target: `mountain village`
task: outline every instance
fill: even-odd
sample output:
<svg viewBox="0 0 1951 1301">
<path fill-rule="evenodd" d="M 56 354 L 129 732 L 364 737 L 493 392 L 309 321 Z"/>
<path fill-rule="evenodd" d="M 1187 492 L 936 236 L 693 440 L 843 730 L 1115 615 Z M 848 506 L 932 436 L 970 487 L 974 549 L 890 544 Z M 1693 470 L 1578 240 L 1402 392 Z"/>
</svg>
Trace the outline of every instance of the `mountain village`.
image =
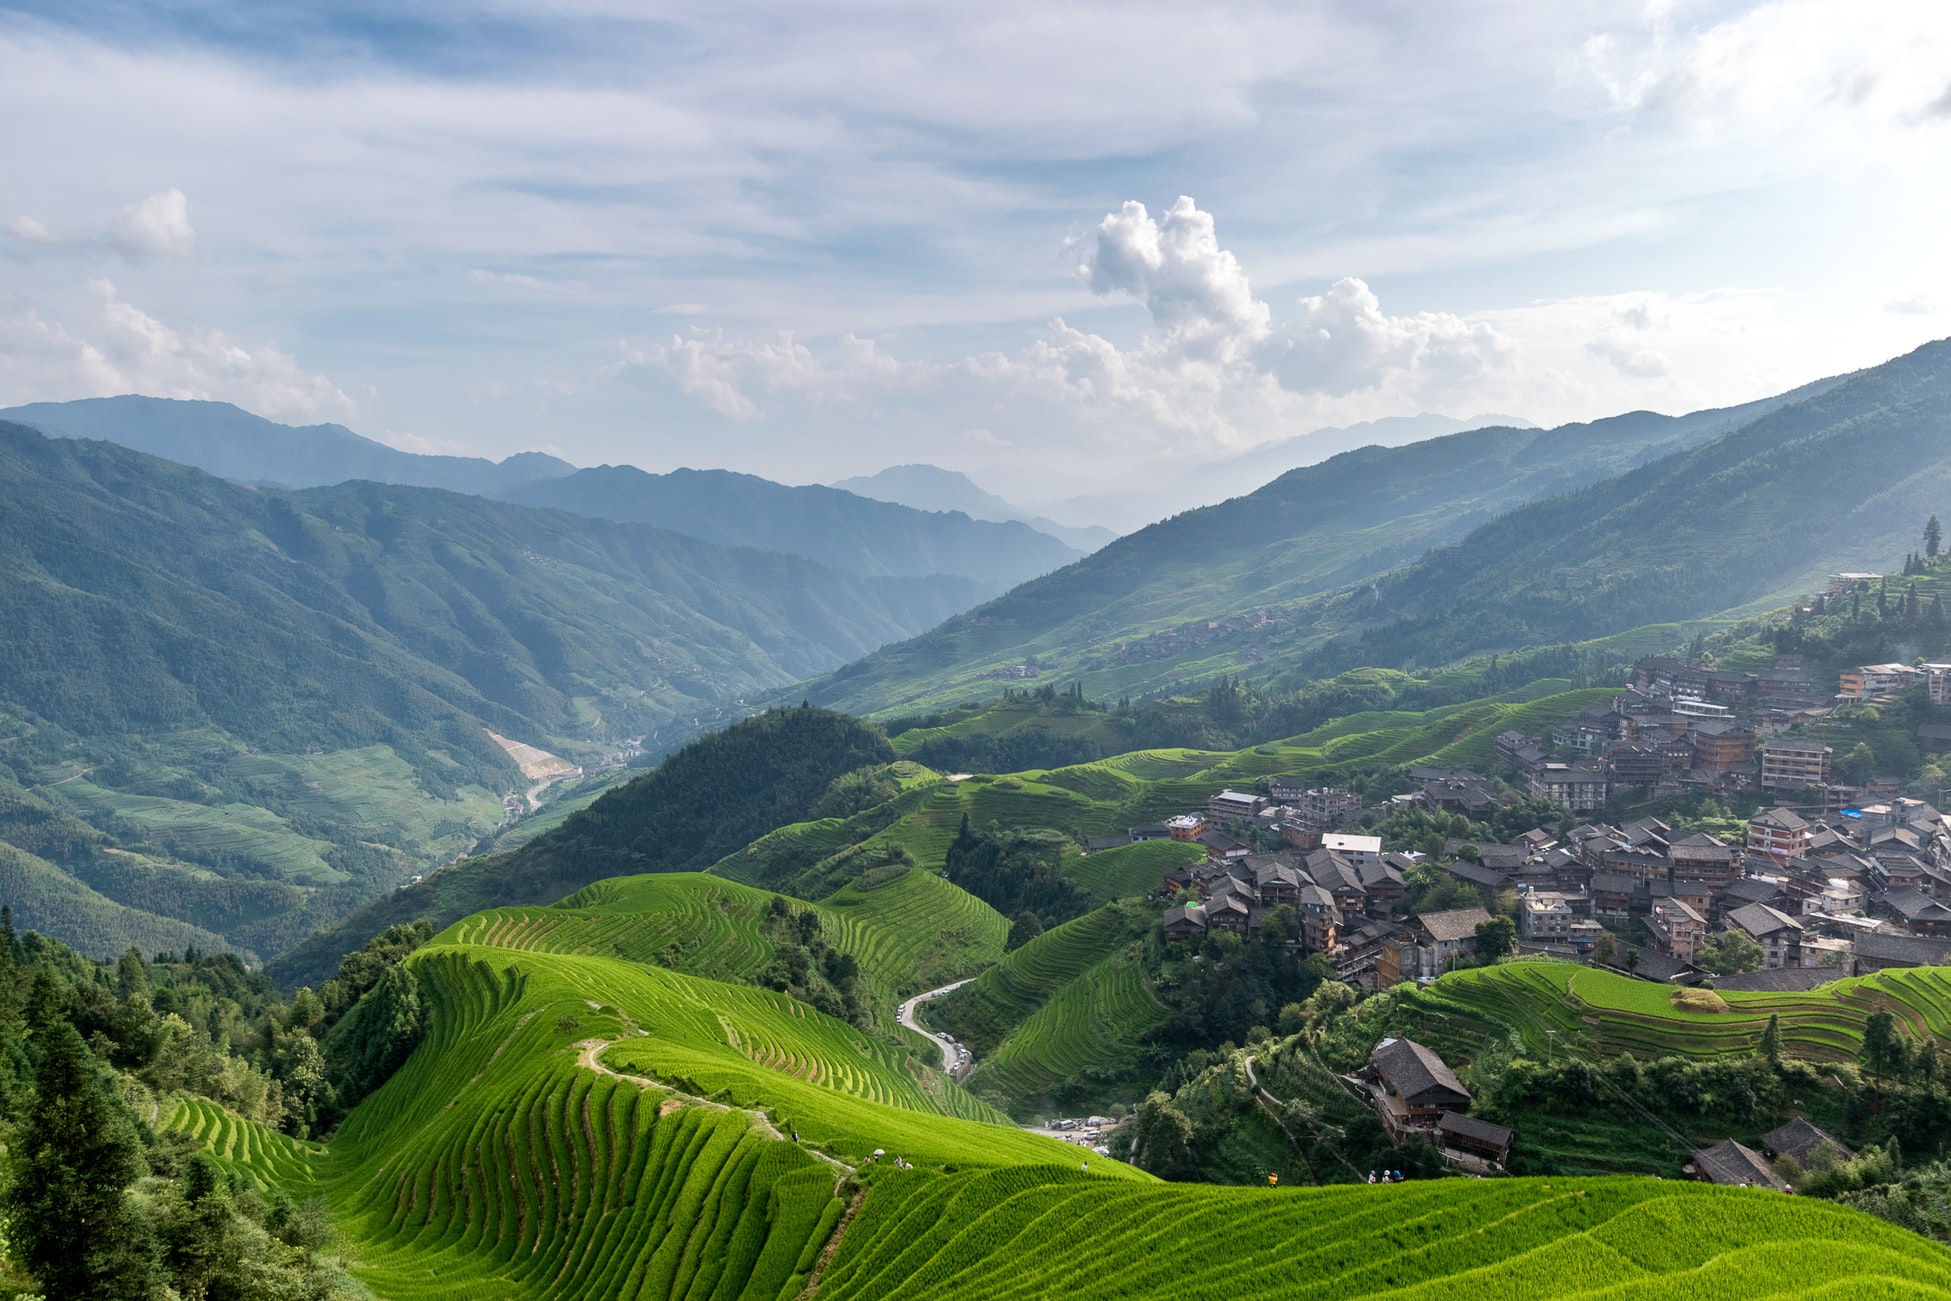
<svg viewBox="0 0 1951 1301">
<path fill-rule="evenodd" d="M 1722 670 L 1680 657 L 1645 658 L 1620 694 L 1541 738 L 1507 731 L 1495 739 L 1505 776 L 1427 766 L 1408 770 L 1414 789 L 1367 807 L 1356 791 L 1270 778 L 1259 791 L 1221 790 L 1201 809 L 1128 830 L 1129 841 L 1170 838 L 1203 846 L 1206 859 L 1168 874 L 1159 890 L 1174 900 L 1160 921 L 1167 941 L 1199 942 L 1219 932 L 1256 940 L 1277 932 L 1305 953 L 1324 955 L 1340 980 L 1374 991 L 1514 954 L 1547 955 L 1678 987 L 1784 992 L 1812 990 L 1850 975 L 1951 962 L 1951 817 L 1922 799 L 1902 797 L 1897 779 L 1838 780 L 1832 745 L 1792 735 L 1802 725 L 1846 723 L 1850 710 L 1890 692 L 1923 685 L 1933 705 L 1951 704 L 1951 664 L 1872 664 L 1847 669 L 1825 699 L 1798 657 L 1782 656 L 1765 672 Z M 1430 1140 L 1449 1163 L 1478 1172 L 1500 1170 L 1515 1137 L 1509 1129 L 1469 1117 L 1470 1093 L 1434 1051 L 1408 1040 L 1389 1039 L 1347 1084 L 1366 1090 L 1390 1135 Z M 1645 799 L 1692 792 L 1754 807 L 1739 844 L 1646 817 L 1620 824 L 1582 820 L 1565 832 L 1539 826 L 1502 845 L 1446 841 L 1441 853 L 1385 849 L 1379 826 L 1404 807 L 1481 819 L 1528 796 L 1548 800 L 1585 819 L 1624 797 Z M 1769 1159 L 1842 1144 L 1801 1120 L 1763 1139 L 1764 1154 L 1731 1141 L 1695 1153 L 1688 1172 L 1707 1182 L 1786 1188 Z M 1415 911 L 1408 901 L 1438 874 L 1478 894 L 1478 905 Z M 1951 740 L 1951 727 L 1923 724 L 1923 742 Z M 1844 574 L 1830 590 L 1845 593 L 1868 576 Z M 1128 838 L 1104 838 L 1087 846 L 1099 850 Z"/>
</svg>

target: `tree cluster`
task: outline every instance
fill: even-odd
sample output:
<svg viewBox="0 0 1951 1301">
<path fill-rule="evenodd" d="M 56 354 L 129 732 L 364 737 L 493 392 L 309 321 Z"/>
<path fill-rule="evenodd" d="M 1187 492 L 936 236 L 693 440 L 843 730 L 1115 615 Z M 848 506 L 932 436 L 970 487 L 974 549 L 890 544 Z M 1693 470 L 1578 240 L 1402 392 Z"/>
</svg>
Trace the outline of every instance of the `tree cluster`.
<svg viewBox="0 0 1951 1301">
<path fill-rule="evenodd" d="M 357 1030 L 380 992 L 404 973 L 398 961 L 428 934 L 423 928 L 350 958 L 338 977 L 318 993 L 303 990 L 289 1002 L 230 955 L 161 954 L 151 963 L 132 950 L 114 964 L 96 964 L 31 931 L 17 936 L 0 908 L 0 1126 L 8 1131 L 5 1185 L 0 1194 L 8 1229 L 0 1295 L 38 1294 L 52 1301 L 88 1298 L 321 1301 L 350 1285 L 324 1253 L 332 1234 L 321 1203 L 300 1206 L 231 1175 L 187 1135 L 153 1129 L 150 1119 L 173 1091 L 203 1094 L 253 1119 L 305 1136 L 331 1122 L 345 1098 L 370 1085 L 372 1050 Z"/>
<path fill-rule="evenodd" d="M 1007 918 L 1032 913 L 1045 930 L 1090 910 L 1091 898 L 1061 876 L 1061 855 L 1070 842 L 1063 834 L 1032 829 L 989 829 L 974 832 L 965 813 L 957 835 L 946 850 L 945 867 L 950 881 L 985 901 Z"/>
</svg>

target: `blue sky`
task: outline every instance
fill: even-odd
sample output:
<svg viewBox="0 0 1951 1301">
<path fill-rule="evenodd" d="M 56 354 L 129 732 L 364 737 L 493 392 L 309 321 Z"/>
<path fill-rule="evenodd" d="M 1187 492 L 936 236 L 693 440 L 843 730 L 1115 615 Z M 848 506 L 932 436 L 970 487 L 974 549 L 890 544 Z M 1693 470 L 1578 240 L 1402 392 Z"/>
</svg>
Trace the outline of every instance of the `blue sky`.
<svg viewBox="0 0 1951 1301">
<path fill-rule="evenodd" d="M 580 463 L 725 465 L 788 480 L 832 479 L 917 459 L 962 468 L 1024 497 L 1156 483 L 1176 469 L 1324 426 L 1416 411 L 1512 413 L 1542 422 L 1733 403 L 1880 360 L 1950 332 L 1951 266 L 1943 247 L 1951 157 L 1951 5 L 1619 3 L 907 4 L 397 3 L 380 5 L 63 2 L 0 5 L 0 405 L 128 391 L 227 399 L 285 421 L 333 420 L 407 448 L 497 455 L 543 446 Z"/>
</svg>

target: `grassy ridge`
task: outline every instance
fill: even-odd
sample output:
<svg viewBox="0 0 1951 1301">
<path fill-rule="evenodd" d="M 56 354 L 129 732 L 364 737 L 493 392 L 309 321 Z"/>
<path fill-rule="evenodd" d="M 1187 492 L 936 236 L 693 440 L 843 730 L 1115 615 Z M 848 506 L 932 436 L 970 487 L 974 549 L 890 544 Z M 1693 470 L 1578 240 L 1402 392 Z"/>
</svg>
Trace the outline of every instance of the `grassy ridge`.
<svg viewBox="0 0 1951 1301">
<path fill-rule="evenodd" d="M 601 881 L 552 906 L 491 909 L 459 921 L 439 936 L 445 942 L 511 950 L 622 958 L 716 980 L 739 981 L 762 971 L 775 955 L 760 928 L 777 895 L 703 873 L 656 873 Z M 857 960 L 865 980 L 883 995 L 901 996 L 969 975 L 1000 958 L 1009 924 L 985 903 L 932 873 L 912 869 L 873 884 L 853 883 L 818 904 L 787 900 L 792 913 L 816 912 L 829 943 Z"/>
<path fill-rule="evenodd" d="M 946 1177 L 925 1175 L 881 1181 L 849 1230 L 821 1287 L 822 1297 L 903 1301 L 980 1296 L 986 1301 L 1057 1296 L 1143 1298 L 1525 1297 L 1718 1298 L 1951 1295 L 1951 1253 L 1885 1224 L 1872 1224 L 1832 1206 L 1756 1191 L 1627 1179 L 1442 1181 L 1395 1186 L 1260 1190 L 1118 1185 L 1074 1171 L 1019 1169 Z"/>
<path fill-rule="evenodd" d="M 933 988 L 971 974 L 1001 957 L 1010 924 L 986 903 L 933 873 L 912 869 L 889 881 L 869 887 L 856 880 L 820 903 L 822 914 L 835 919 L 838 942 L 896 993 L 905 994 Z"/>
<path fill-rule="evenodd" d="M 1066 854 L 1061 866 L 1063 876 L 1105 902 L 1148 893 L 1158 887 L 1165 876 L 1177 867 L 1205 858 L 1204 847 L 1173 841 L 1149 841 L 1097 851 L 1087 855 Z"/>
<path fill-rule="evenodd" d="M 1672 988 L 1599 970 L 1546 961 L 1521 961 L 1447 975 L 1429 987 L 1398 994 L 1402 1016 L 1433 1040 L 1449 1043 L 1466 1052 L 1516 1033 L 1532 1051 L 1574 1050 L 1608 1057 L 1626 1051 L 1642 1056 L 1679 1055 L 1705 1057 L 1752 1054 L 1771 1014 L 1779 1017 L 1785 1053 L 1806 1058 L 1854 1060 L 1860 1052 L 1864 1022 L 1873 1010 L 1889 1010 L 1912 1036 L 1951 1039 L 1951 971 L 1929 967 L 1879 972 L 1802 992 L 1720 991 L 1728 1012 L 1691 1012 L 1671 1005 Z"/>
<path fill-rule="evenodd" d="M 1047 931 L 1014 951 L 969 984 L 931 1006 L 930 1018 L 952 1030 L 985 1058 L 1019 1026 L 1098 963 L 1125 948 L 1152 920 L 1148 911 L 1129 907 L 1106 906 Z"/>
</svg>

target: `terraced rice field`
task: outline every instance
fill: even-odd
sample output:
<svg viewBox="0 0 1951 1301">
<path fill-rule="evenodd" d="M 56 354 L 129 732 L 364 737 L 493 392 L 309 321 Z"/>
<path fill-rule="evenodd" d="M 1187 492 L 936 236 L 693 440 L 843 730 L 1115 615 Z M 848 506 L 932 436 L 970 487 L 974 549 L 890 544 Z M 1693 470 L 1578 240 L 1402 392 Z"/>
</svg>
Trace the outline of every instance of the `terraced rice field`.
<svg viewBox="0 0 1951 1301">
<path fill-rule="evenodd" d="M 897 879 L 865 891 L 854 882 L 819 903 L 823 915 L 832 919 L 835 942 L 896 993 L 904 995 L 939 986 L 975 973 L 1001 957 L 1010 924 L 988 904 L 931 872 L 913 868 Z"/>
<path fill-rule="evenodd" d="M 1131 1066 L 1141 1036 L 1167 1019 L 1167 1012 L 1147 990 L 1137 960 L 1120 952 L 1095 964 L 1061 990 L 1010 1034 L 987 1059 L 980 1060 L 966 1083 L 972 1091 L 994 1090 L 1015 1101 L 1027 1102 L 1045 1097 L 1058 1085 L 1085 1072 L 1119 1073 Z"/>
<path fill-rule="evenodd" d="M 1951 1040 L 1951 970 L 1930 967 L 1880 972 L 1797 993 L 1722 991 L 1728 1012 L 1689 1012 L 1671 1005 L 1671 987 L 1568 964 L 1522 961 L 1447 975 L 1430 987 L 1402 994 L 1403 1013 L 1431 1036 L 1467 1049 L 1516 1032 L 1534 1052 L 1556 1047 L 1600 1054 L 1716 1056 L 1752 1054 L 1770 1015 L 1779 1015 L 1785 1052 L 1814 1059 L 1855 1058 L 1860 1050 L 1863 1024 L 1872 1011 L 1888 1009 L 1913 1036 Z"/>
<path fill-rule="evenodd" d="M 437 941 L 412 959 L 432 1015 L 430 1034 L 401 1070 L 355 1111 L 329 1146 L 291 1143 L 199 1101 L 175 1104 L 165 1123 L 205 1137 L 221 1160 L 266 1186 L 325 1196 L 342 1230 L 350 1268 L 388 1301 L 490 1298 L 798 1298 L 833 1245 L 817 1294 L 822 1298 L 1263 1297 L 1751 1298 L 1951 1297 L 1951 1254 L 1924 1239 L 1839 1207 L 1766 1193 L 1646 1180 L 1448 1180 L 1391 1187 L 1265 1190 L 1161 1184 L 1115 1162 L 1079 1154 L 1031 1132 L 949 1116 L 899 1066 L 897 1051 L 781 996 L 612 958 Z M 866 1191 L 836 1245 L 853 1165 Z M 859 1164 L 876 1147 L 922 1168 Z M 1114 958 L 1091 967 L 1073 989 L 1091 984 Z"/>
<path fill-rule="evenodd" d="M 1179 866 L 1202 860 L 1205 856 L 1203 847 L 1168 840 L 1144 842 L 1097 851 L 1087 855 L 1066 855 L 1061 866 L 1062 875 L 1104 902 L 1146 894 L 1158 888 L 1167 874 Z"/>
<path fill-rule="evenodd" d="M 435 1031 L 397 1076 L 357 1110 L 331 1146 L 327 1194 L 354 1245 L 355 1271 L 385 1298 L 698 1296 L 775 1295 L 798 1286 L 841 1212 L 831 1169 L 795 1146 L 770 1140 L 741 1113 L 695 1107 L 665 1109 L 660 1092 L 577 1068 L 574 1033 L 621 1033 L 619 1018 L 592 1013 L 575 994 L 600 967 L 681 983 L 685 979 L 613 961 L 495 953 L 473 962 L 467 950 L 442 947 L 415 961 L 436 1008 Z M 573 1006 L 594 1024 L 570 1031 L 556 1027 Z"/>
<path fill-rule="evenodd" d="M 550 907 L 497 908 L 461 920 L 441 935 L 443 941 L 525 951 L 608 956 L 661 965 L 713 979 L 736 980 L 761 971 L 775 956 L 759 929 L 775 895 L 706 873 L 660 873 L 601 881 Z M 817 911 L 829 942 L 858 961 L 868 979 L 890 995 L 912 992 L 967 976 L 1000 957 L 1009 924 L 980 900 L 930 872 L 915 870 L 870 890 L 852 884 L 816 905 L 790 899 L 793 912 Z"/>
<path fill-rule="evenodd" d="M 452 926 L 441 937 L 452 942 L 520 950 L 615 956 L 642 963 L 665 963 L 688 973 L 720 979 L 738 979 L 762 970 L 774 954 L 758 930 L 774 895 L 703 874 L 677 873 L 618 878 L 597 883 L 552 906 L 496 909 L 473 915 Z"/>
<path fill-rule="evenodd" d="M 1829 1205 L 1758 1191 L 1632 1179 L 1443 1181 L 1396 1186 L 1257 1190 L 1120 1185 L 1072 1170 L 1015 1170 L 947 1176 L 884 1174 L 845 1236 L 819 1291 L 824 1301 L 854 1298 L 894 1301 L 979 1297 L 991 1301 L 1053 1297 L 1182 1299 L 1283 1298 L 1607 1298 L 1611 1301 L 1730 1301 L 1764 1298 L 1942 1297 L 1951 1294 L 1951 1252 L 1901 1231 Z"/>
<path fill-rule="evenodd" d="M 136 828 L 144 836 L 187 843 L 205 852 L 230 855 L 274 869 L 279 875 L 301 883 L 325 884 L 347 881 L 349 876 L 326 863 L 321 854 L 330 846 L 297 833 L 282 819 L 267 810 L 243 804 L 212 806 L 154 796 L 136 795 L 100 787 L 83 778 L 46 788 L 79 808 L 84 815 L 116 818 Z"/>
<path fill-rule="evenodd" d="M 941 1000 L 933 1015 L 985 1052 L 1093 966 L 1122 949 L 1141 934 L 1151 915 L 1138 908 L 1106 906 L 1045 932 L 1008 955 L 970 984 Z"/>
<path fill-rule="evenodd" d="M 178 1098 L 160 1119 L 161 1127 L 187 1133 L 205 1143 L 206 1150 L 228 1168 L 246 1174 L 263 1192 L 275 1187 L 295 1195 L 317 1190 L 316 1163 L 327 1153 L 323 1144 L 302 1142 L 240 1116 L 207 1099 L 186 1096 Z"/>
</svg>

